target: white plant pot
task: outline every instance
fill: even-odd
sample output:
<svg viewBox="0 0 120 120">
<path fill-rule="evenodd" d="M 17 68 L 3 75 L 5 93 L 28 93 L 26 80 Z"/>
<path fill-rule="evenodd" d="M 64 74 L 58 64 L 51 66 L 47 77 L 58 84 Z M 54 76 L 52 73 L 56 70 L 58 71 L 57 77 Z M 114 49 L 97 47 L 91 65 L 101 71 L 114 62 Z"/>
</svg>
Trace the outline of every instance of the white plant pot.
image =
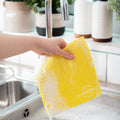
<svg viewBox="0 0 120 120">
<path fill-rule="evenodd" d="M 63 35 L 63 34 L 65 31 L 65 24 L 63 20 L 62 19 L 61 13 L 55 13 L 57 14 L 52 14 L 52 26 L 53 30 L 52 28 L 53 32 L 53 36 L 58 36 Z M 46 35 L 46 17 L 44 13 L 38 13 L 36 17 L 36 28 L 39 35 L 44 36 Z"/>
<path fill-rule="evenodd" d="M 10 32 L 19 33 L 30 32 L 34 30 L 35 24 L 35 14 L 31 9 L 26 6 L 24 2 L 10 2 L 6 1 L 5 4 L 5 9 L 3 17 L 4 20 L 3 29 L 4 32 Z"/>
<path fill-rule="evenodd" d="M 3 0 L 0 0 L 0 31 L 4 30 L 3 29 L 3 17 L 4 11 Z"/>
<path fill-rule="evenodd" d="M 120 37 L 120 21 L 116 21 L 116 14 L 114 12 L 113 17 L 113 36 L 116 37 Z"/>
</svg>

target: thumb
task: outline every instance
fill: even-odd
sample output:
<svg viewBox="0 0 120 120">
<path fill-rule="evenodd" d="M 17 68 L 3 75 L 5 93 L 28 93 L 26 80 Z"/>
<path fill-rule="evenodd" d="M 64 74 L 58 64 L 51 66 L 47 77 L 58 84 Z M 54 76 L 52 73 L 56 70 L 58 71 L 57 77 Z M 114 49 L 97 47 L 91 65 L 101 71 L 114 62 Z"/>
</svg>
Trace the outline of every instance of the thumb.
<svg viewBox="0 0 120 120">
<path fill-rule="evenodd" d="M 71 53 L 66 51 L 64 51 L 61 49 L 59 49 L 57 55 L 59 55 L 67 59 L 71 59 L 71 61 L 74 57 L 75 56 Z"/>
</svg>

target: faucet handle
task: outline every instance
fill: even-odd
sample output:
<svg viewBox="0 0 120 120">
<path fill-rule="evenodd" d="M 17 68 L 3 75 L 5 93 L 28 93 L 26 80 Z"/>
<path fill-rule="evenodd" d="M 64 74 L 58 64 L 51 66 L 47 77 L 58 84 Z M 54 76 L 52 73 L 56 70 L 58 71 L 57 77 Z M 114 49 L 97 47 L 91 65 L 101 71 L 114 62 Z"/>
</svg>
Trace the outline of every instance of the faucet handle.
<svg viewBox="0 0 120 120">
<path fill-rule="evenodd" d="M 61 12 L 63 20 L 68 20 L 69 19 L 69 15 L 68 2 L 67 0 L 60 0 L 61 8 Z"/>
</svg>

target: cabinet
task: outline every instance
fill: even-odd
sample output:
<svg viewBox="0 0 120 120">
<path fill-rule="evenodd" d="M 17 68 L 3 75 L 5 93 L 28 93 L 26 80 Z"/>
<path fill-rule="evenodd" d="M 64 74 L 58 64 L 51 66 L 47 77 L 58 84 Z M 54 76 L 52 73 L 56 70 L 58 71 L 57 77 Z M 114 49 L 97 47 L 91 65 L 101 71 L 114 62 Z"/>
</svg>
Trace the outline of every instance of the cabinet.
<svg viewBox="0 0 120 120">
<path fill-rule="evenodd" d="M 91 51 L 91 53 L 93 60 L 96 71 L 98 78 L 100 81 L 106 81 L 106 54 L 104 53 L 97 52 Z"/>
<path fill-rule="evenodd" d="M 108 69 L 107 76 L 107 81 L 111 83 L 120 84 L 120 56 L 119 55 L 115 55 L 109 54 L 108 57 L 108 67 L 107 71 Z"/>
<path fill-rule="evenodd" d="M 28 52 L 27 52 L 23 54 L 20 55 L 20 63 L 24 65 L 32 66 L 32 68 L 35 64 L 38 57 L 39 56 L 35 53 L 31 51 L 30 51 Z"/>
<path fill-rule="evenodd" d="M 20 59 L 20 55 L 18 55 L 16 56 L 10 57 L 6 59 L 5 60 L 9 62 L 15 63 L 19 63 Z"/>
</svg>

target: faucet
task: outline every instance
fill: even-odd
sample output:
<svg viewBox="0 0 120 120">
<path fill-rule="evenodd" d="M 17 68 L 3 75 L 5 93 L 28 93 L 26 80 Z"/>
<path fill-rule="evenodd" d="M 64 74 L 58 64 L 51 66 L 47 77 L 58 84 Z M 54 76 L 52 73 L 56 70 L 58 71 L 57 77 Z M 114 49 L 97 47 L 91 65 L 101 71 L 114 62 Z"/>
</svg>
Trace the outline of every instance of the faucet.
<svg viewBox="0 0 120 120">
<path fill-rule="evenodd" d="M 52 36 L 52 0 L 45 0 L 45 7 L 46 21 L 46 37 L 51 38 Z M 60 0 L 61 8 L 61 12 L 63 20 L 68 20 L 69 13 L 68 6 L 68 1 L 66 0 Z"/>
</svg>

